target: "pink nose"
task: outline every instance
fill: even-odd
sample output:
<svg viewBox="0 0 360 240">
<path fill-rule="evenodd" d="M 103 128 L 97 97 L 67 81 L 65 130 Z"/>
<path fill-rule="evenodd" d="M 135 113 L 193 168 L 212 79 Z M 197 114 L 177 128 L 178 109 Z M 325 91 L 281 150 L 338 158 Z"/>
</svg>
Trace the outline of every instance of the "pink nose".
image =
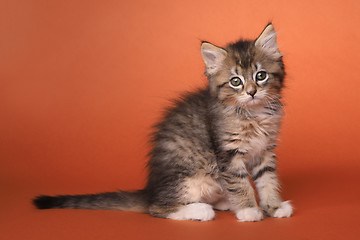
<svg viewBox="0 0 360 240">
<path fill-rule="evenodd" d="M 247 91 L 247 94 L 253 97 L 254 97 L 255 93 L 256 95 L 257 90 L 255 89 L 251 89 L 253 90 Z"/>
</svg>

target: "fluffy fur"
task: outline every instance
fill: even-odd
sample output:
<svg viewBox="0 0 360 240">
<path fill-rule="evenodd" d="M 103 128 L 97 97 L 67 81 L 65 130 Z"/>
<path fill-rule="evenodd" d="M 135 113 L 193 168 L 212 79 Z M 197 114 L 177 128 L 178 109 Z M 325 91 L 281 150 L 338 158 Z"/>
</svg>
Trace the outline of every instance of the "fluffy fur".
<svg viewBox="0 0 360 240">
<path fill-rule="evenodd" d="M 215 215 L 213 208 L 221 210 L 232 210 L 240 221 L 258 221 L 263 219 L 263 213 L 272 217 L 289 217 L 292 213 L 292 208 L 289 202 L 283 202 L 279 194 L 279 185 L 276 172 L 276 157 L 275 150 L 282 114 L 281 91 L 285 74 L 283 60 L 276 41 L 276 32 L 270 23 L 255 41 L 241 40 L 222 48 L 206 42 L 202 42 L 201 51 L 206 67 L 205 73 L 209 80 L 208 87 L 184 96 L 168 109 L 162 121 L 156 125 L 152 138 L 152 150 L 149 156 L 149 174 L 146 187 L 142 190 L 134 192 L 119 192 L 88 195 L 38 196 L 33 202 L 39 209 L 52 208 L 74 208 L 124 210 L 146 212 L 156 217 L 184 220 L 198 220 L 205 221 L 212 220 Z M 254 182 L 260 199 L 259 208 L 250 180 L 250 176 Z"/>
</svg>

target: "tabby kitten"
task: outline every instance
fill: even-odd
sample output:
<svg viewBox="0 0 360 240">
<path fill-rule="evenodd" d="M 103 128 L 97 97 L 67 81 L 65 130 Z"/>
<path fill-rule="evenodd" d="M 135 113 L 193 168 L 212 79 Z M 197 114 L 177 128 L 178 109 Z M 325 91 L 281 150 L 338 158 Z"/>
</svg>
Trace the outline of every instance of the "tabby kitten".
<svg viewBox="0 0 360 240">
<path fill-rule="evenodd" d="M 283 61 L 276 40 L 276 32 L 270 23 L 255 41 L 241 40 L 224 48 L 218 47 L 206 42 L 202 42 L 201 53 L 206 66 L 206 75 L 210 81 L 207 88 L 188 94 L 176 102 L 174 107 L 170 108 L 165 115 L 163 121 L 158 124 L 152 138 L 152 149 L 148 166 L 150 171 L 146 187 L 142 190 L 131 192 L 122 191 L 87 195 L 40 196 L 32 201 L 39 209 L 54 208 L 72 208 L 122 210 L 145 212 L 157 217 L 181 220 L 193 220 L 208 221 L 216 217 L 213 209 L 233 211 L 239 221 L 259 221 L 263 219 L 263 213 L 272 217 L 288 217 L 292 215 L 292 207 L 288 201 L 282 201 L 279 192 L 279 186 L 276 170 L 276 160 L 275 149 L 282 115 L 281 92 L 285 75 Z M 255 184 L 260 201 L 259 209 L 253 189 L 249 179 L 250 175 Z"/>
</svg>

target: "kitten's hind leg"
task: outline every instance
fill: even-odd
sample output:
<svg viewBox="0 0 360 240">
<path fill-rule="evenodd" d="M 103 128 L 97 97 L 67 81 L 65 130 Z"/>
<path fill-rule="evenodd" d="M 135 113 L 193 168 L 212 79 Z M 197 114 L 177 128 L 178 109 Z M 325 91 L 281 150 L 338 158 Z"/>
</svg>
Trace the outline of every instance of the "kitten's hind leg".
<svg viewBox="0 0 360 240">
<path fill-rule="evenodd" d="M 176 207 L 168 207 L 150 206 L 149 211 L 152 216 L 172 219 L 177 220 L 189 220 L 206 221 L 213 220 L 215 216 L 215 213 L 211 205 L 204 203 L 190 203 L 190 204 L 178 206 Z"/>
</svg>

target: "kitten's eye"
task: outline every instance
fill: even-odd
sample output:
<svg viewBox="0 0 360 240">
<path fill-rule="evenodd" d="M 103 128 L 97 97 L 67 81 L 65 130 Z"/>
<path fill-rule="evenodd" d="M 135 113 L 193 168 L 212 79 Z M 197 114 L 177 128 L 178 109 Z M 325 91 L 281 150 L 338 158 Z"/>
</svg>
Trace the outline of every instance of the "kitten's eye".
<svg viewBox="0 0 360 240">
<path fill-rule="evenodd" d="M 256 77 L 255 75 L 256 81 L 262 81 L 266 79 L 268 75 L 267 74 L 265 71 L 258 71 L 260 72 L 256 73 Z"/>
<path fill-rule="evenodd" d="M 238 77 L 233 77 L 230 81 L 230 86 L 237 88 L 238 87 L 242 85 L 242 80 Z"/>
</svg>

